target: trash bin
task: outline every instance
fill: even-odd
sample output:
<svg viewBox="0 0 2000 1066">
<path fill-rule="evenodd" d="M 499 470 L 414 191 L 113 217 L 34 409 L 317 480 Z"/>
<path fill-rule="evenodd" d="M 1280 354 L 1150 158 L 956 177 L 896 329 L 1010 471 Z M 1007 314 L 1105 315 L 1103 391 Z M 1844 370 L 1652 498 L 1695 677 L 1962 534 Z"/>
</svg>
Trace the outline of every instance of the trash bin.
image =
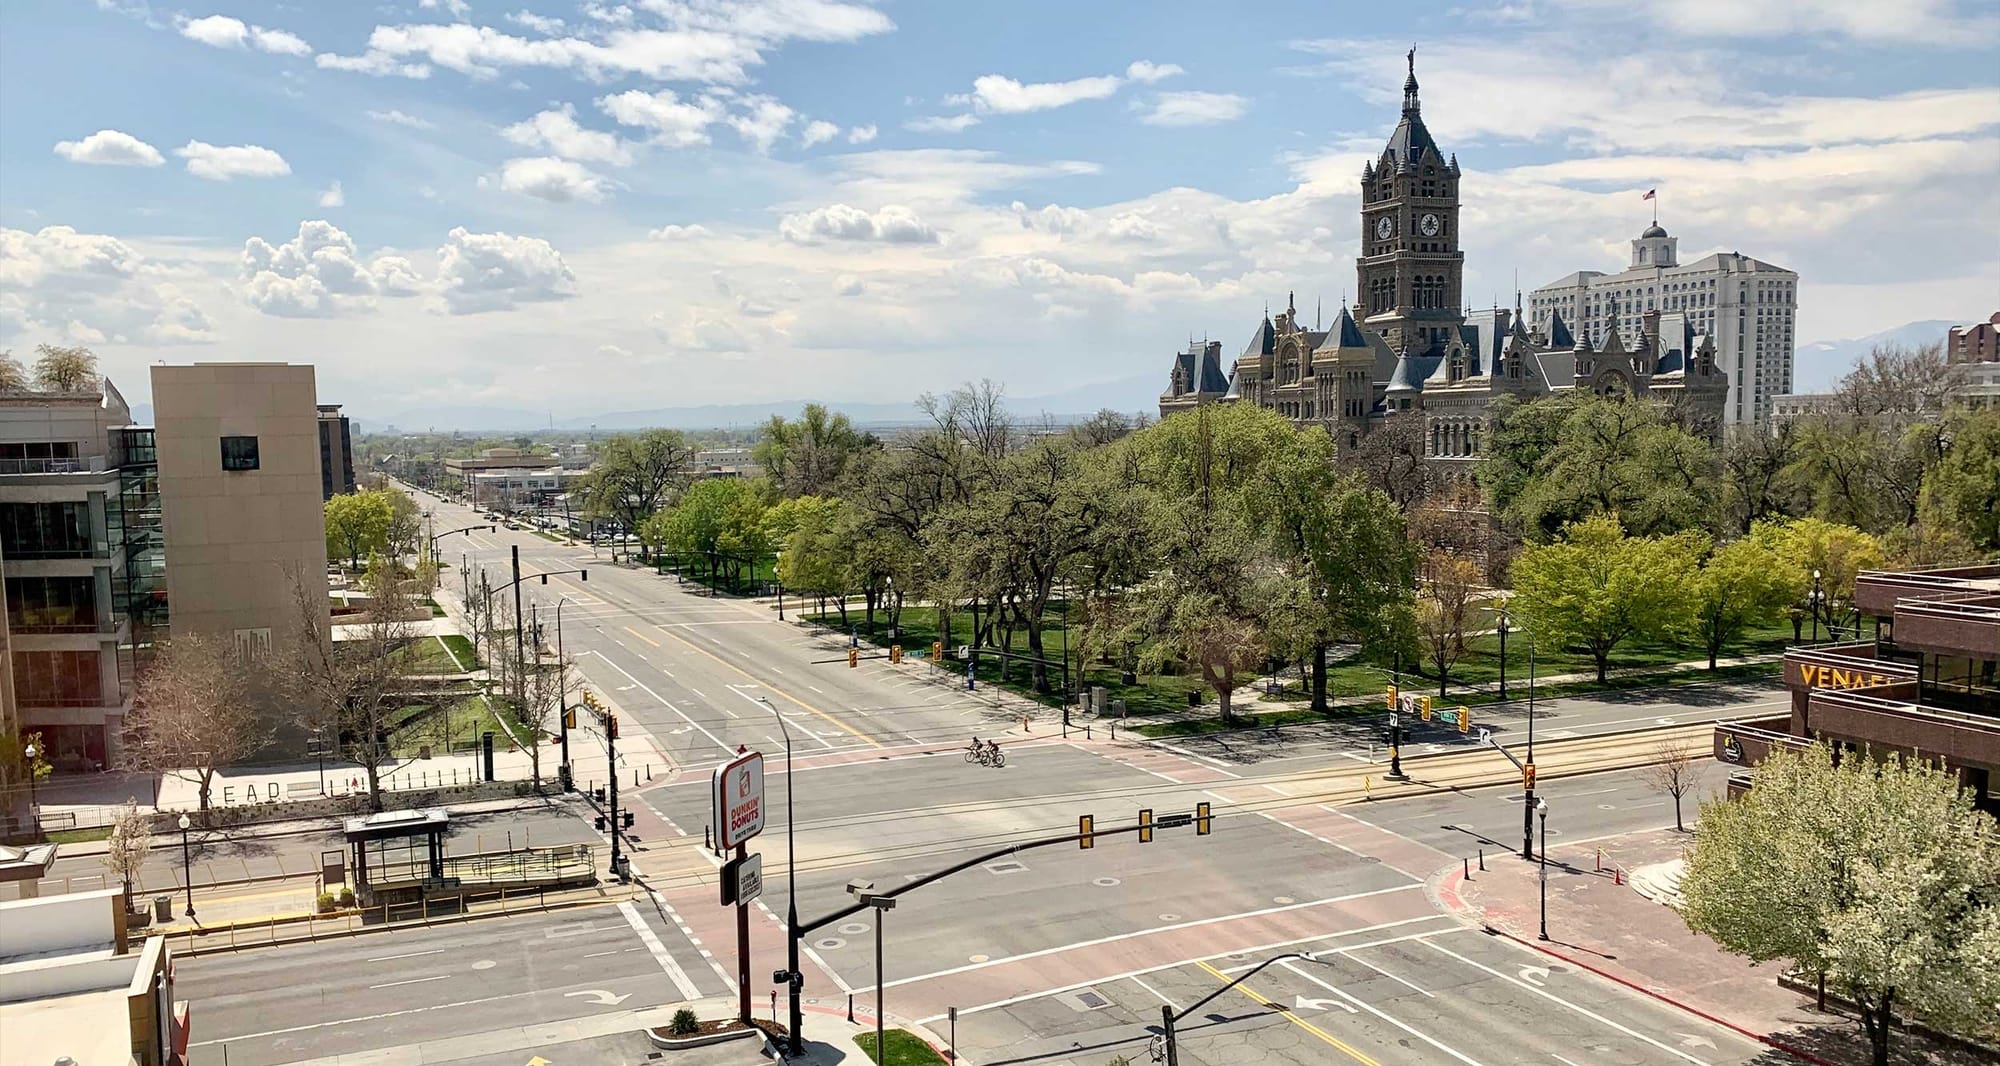
<svg viewBox="0 0 2000 1066">
<path fill-rule="evenodd" d="M 154 896 L 153 903 L 155 920 L 162 923 L 172 921 L 173 916 L 172 911 L 173 896 L 162 894 Z"/>
</svg>

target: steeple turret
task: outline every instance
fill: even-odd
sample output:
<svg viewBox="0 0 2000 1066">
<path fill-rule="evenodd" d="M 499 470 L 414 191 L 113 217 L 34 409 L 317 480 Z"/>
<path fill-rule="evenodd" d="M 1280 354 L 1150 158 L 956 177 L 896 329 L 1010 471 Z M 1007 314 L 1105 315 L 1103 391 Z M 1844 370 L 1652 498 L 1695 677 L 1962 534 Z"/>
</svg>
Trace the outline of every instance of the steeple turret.
<svg viewBox="0 0 2000 1066">
<path fill-rule="evenodd" d="M 1418 82 L 1414 74 L 1414 45 L 1407 54 L 1408 72 L 1403 88 L 1404 98 L 1402 108 L 1404 116 L 1415 116 L 1420 112 L 1419 89 Z"/>
</svg>

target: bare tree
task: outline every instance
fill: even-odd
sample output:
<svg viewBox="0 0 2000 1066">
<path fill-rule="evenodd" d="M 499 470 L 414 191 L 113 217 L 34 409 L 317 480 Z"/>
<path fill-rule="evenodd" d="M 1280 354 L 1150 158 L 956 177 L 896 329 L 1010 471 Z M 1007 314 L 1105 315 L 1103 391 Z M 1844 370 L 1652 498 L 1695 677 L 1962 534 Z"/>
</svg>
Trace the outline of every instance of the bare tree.
<svg viewBox="0 0 2000 1066">
<path fill-rule="evenodd" d="M 1959 383 L 1962 368 L 1949 363 L 1941 340 L 1911 348 L 1895 343 L 1877 346 L 1839 382 L 1834 391 L 1836 410 L 1865 419 L 1885 419 L 1895 427 L 1911 418 L 1934 417 L 1942 412 L 1949 393 Z"/>
<path fill-rule="evenodd" d="M 37 347 L 38 356 L 34 369 L 36 383 L 42 389 L 54 392 L 87 392 L 97 386 L 97 356 L 87 348 L 79 346 L 66 347 L 44 344 Z"/>
<path fill-rule="evenodd" d="M 1416 418 L 1390 418 L 1363 437 L 1353 456 L 1356 466 L 1361 470 L 1371 486 L 1384 492 L 1401 507 L 1410 508 L 1429 496 L 1436 487 L 1437 478 L 1425 455 L 1426 443 L 1423 422 Z"/>
<path fill-rule="evenodd" d="M 532 778 L 537 792 L 541 787 L 540 764 L 541 743 L 548 730 L 552 716 L 561 714 L 572 702 L 581 685 L 581 677 L 573 669 L 573 660 L 551 658 L 538 662 L 531 667 L 526 683 L 525 699 L 517 707 L 516 718 L 528 728 L 529 735 L 522 740 L 528 745 Z"/>
<path fill-rule="evenodd" d="M 1667 793 L 1673 798 L 1677 831 L 1685 832 L 1682 815 L 1682 798 L 1698 785 L 1706 761 L 1701 750 L 1685 738 L 1661 737 L 1654 749 L 1654 762 L 1642 770 L 1642 780 L 1650 787 Z"/>
<path fill-rule="evenodd" d="M 107 850 L 101 858 L 102 864 L 122 881 L 126 911 L 133 910 L 132 887 L 150 852 L 151 818 L 139 810 L 135 800 L 128 800 L 114 817 L 111 834 L 107 841 Z"/>
<path fill-rule="evenodd" d="M 1449 671 L 1467 652 L 1465 638 L 1472 615 L 1472 598 L 1480 576 L 1480 569 L 1473 561 L 1434 551 L 1423 563 L 1421 570 L 1425 593 L 1416 602 L 1417 629 L 1426 657 L 1437 670 L 1440 698 L 1446 694 Z"/>
<path fill-rule="evenodd" d="M 372 569 L 366 580 L 371 599 L 367 620 L 345 627 L 349 639 L 334 642 L 328 624 L 328 599 L 322 575 L 288 569 L 295 605 L 294 630 L 282 672 L 304 726 L 322 730 L 342 756 L 364 768 L 371 809 L 381 810 L 379 771 L 385 755 L 389 711 L 396 703 L 406 665 L 397 653 L 413 639 L 409 595 L 403 579 L 386 566 Z"/>
<path fill-rule="evenodd" d="M 127 758 L 136 769 L 193 775 L 199 790 L 199 809 L 209 810 L 214 776 L 218 769 L 233 765 L 265 746 L 273 731 L 257 710 L 250 681 L 250 669 L 237 650 L 204 633 L 186 632 L 159 646 L 141 684 L 128 720 Z"/>
<path fill-rule="evenodd" d="M 0 350 L 0 392 L 10 392 L 25 391 L 29 385 L 29 376 L 24 366 L 12 354 L 12 350 Z"/>
</svg>

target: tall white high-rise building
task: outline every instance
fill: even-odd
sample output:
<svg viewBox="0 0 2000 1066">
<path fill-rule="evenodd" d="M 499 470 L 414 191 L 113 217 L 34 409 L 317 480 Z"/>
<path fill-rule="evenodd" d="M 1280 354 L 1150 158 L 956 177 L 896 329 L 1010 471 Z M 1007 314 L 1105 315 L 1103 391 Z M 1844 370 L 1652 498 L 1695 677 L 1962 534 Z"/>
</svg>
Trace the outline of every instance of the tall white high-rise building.
<svg viewBox="0 0 2000 1066">
<path fill-rule="evenodd" d="M 1677 240 L 1655 221 L 1632 244 L 1630 268 L 1614 275 L 1584 269 L 1534 291 L 1528 312 L 1535 327 L 1546 332 L 1552 314 L 1559 315 L 1571 330 L 1600 346 L 1615 321 L 1627 346 L 1636 342 L 1646 310 L 1686 314 L 1695 331 L 1715 336 L 1717 367 L 1726 374 L 1730 387 L 1724 408 L 1724 425 L 1760 422 L 1769 416 L 1773 397 L 1792 391 L 1797 273 L 1735 252 L 1714 253 L 1688 265 L 1678 263 Z"/>
</svg>

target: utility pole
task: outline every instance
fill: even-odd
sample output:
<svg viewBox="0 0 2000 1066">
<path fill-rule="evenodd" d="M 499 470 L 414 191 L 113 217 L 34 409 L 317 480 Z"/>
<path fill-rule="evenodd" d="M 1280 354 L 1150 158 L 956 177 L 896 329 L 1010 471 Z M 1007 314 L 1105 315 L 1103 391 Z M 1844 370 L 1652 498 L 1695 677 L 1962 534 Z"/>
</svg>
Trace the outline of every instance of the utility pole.
<svg viewBox="0 0 2000 1066">
<path fill-rule="evenodd" d="M 1523 800 L 1523 859 L 1534 860 L 1533 833 L 1536 799 L 1532 779 L 1526 779 Z M 1535 702 L 1534 697 L 1535 688 L 1534 643 L 1532 630 L 1529 635 L 1530 694 L 1528 704 L 1527 765 L 1534 765 L 1533 739 L 1534 735 Z"/>
<path fill-rule="evenodd" d="M 511 545 L 511 556 L 514 614 L 514 634 L 516 666 L 515 681 L 517 707 L 525 701 L 525 651 L 523 642 L 522 613 L 520 584 L 521 578 L 519 552 L 519 544 Z M 615 773 L 613 773 L 613 785 L 615 789 Z"/>
</svg>

